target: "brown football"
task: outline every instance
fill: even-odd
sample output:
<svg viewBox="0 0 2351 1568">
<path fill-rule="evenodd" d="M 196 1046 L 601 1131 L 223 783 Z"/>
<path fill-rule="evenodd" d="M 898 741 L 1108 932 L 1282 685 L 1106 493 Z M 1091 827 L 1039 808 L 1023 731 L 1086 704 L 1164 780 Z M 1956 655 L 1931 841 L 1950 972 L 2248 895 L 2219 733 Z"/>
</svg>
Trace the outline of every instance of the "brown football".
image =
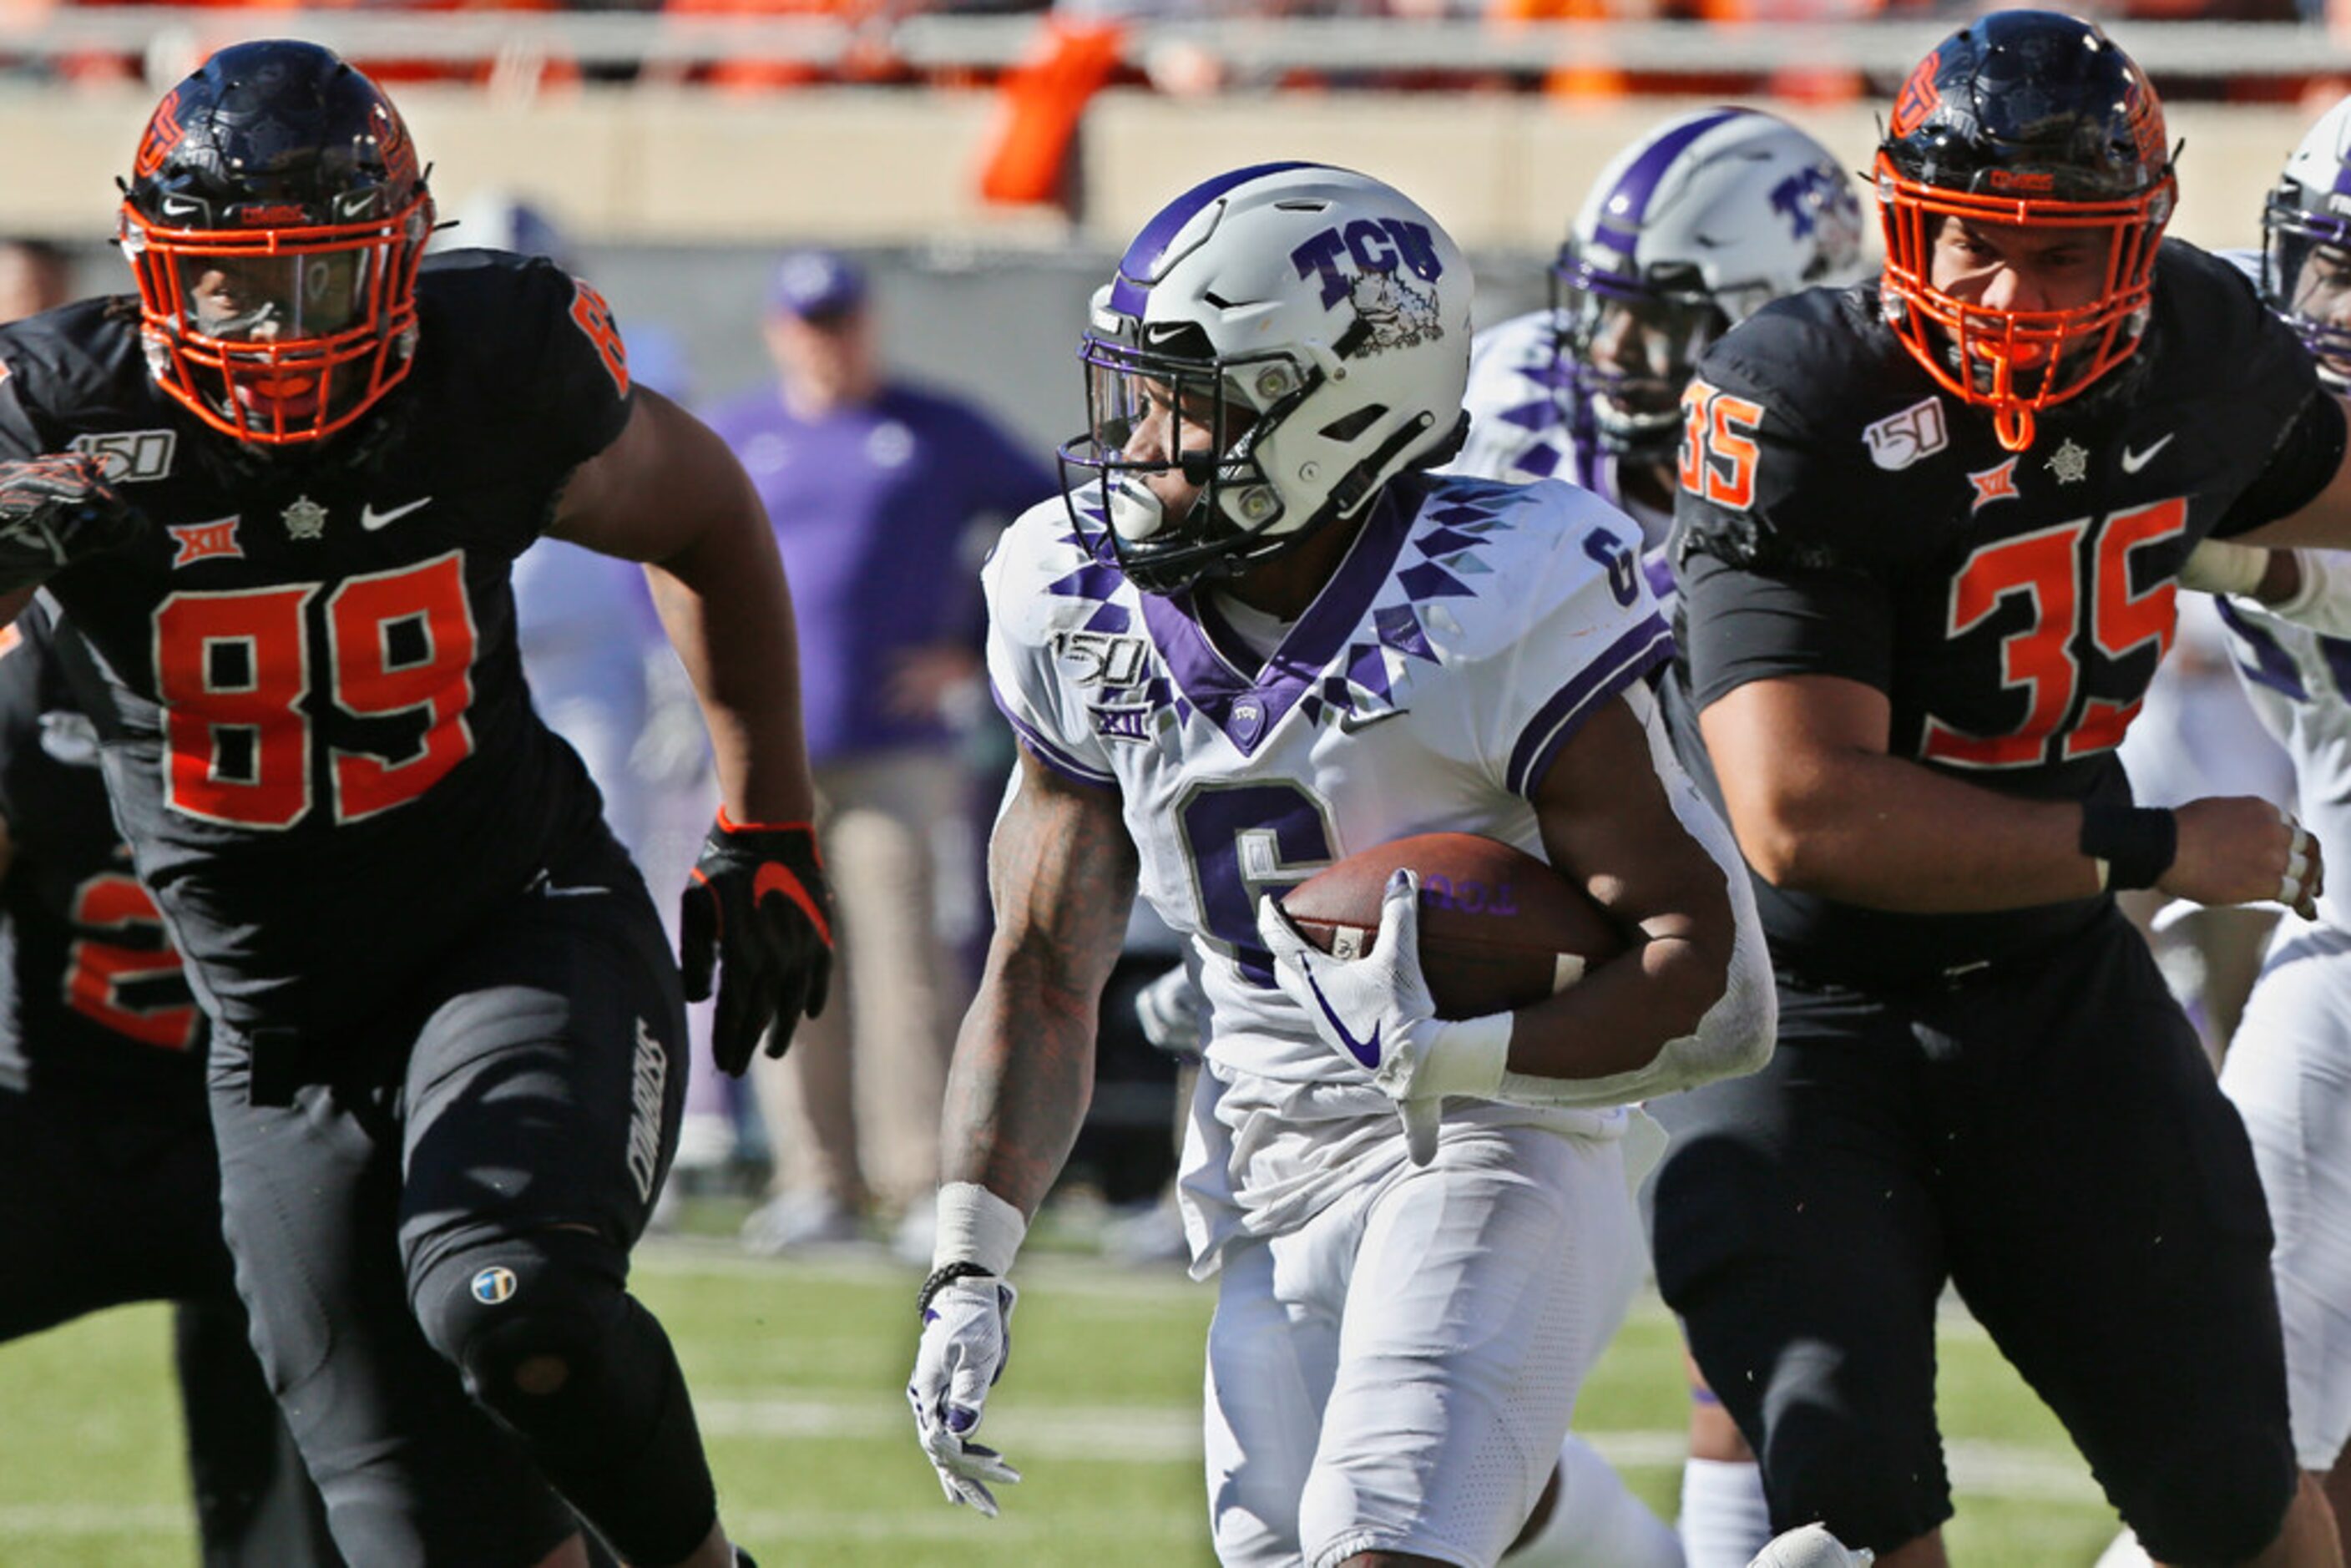
<svg viewBox="0 0 2351 1568">
<path fill-rule="evenodd" d="M 1474 1018 L 1538 1001 L 1580 978 L 1584 969 L 1625 951 L 1625 935 L 1589 896 L 1544 861 L 1495 839 L 1468 833 L 1437 831 L 1397 840 L 1347 856 L 1290 889 L 1281 898 L 1281 905 L 1310 940 L 1324 951 L 1349 959 L 1369 954 L 1377 932 L 1384 890 L 1393 871 L 1408 867 L 1420 876 L 1420 957 L 1439 1018 Z"/>
</svg>

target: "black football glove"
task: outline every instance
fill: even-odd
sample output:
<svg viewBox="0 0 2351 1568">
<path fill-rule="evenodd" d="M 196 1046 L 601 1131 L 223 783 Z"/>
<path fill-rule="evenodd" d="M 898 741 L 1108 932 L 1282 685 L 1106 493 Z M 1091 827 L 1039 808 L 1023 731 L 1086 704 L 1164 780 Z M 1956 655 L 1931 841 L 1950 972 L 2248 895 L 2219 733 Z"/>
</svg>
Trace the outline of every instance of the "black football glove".
<svg viewBox="0 0 2351 1568">
<path fill-rule="evenodd" d="M 723 1072 L 741 1076 L 765 1032 L 770 1056 L 782 1056 L 800 1017 L 820 1015 L 827 997 L 833 941 L 831 895 L 811 828 L 805 824 L 750 828 L 731 822 L 722 808 L 707 838 L 682 900 L 680 965 L 687 999 L 700 1002 L 710 995 L 714 966 L 717 974 L 717 999 L 712 1040 L 715 1060 Z"/>
<path fill-rule="evenodd" d="M 0 463 L 0 593 L 38 585 L 69 562 L 126 542 L 137 528 L 138 516 L 107 477 L 108 460 L 95 455 L 64 454 Z"/>
</svg>

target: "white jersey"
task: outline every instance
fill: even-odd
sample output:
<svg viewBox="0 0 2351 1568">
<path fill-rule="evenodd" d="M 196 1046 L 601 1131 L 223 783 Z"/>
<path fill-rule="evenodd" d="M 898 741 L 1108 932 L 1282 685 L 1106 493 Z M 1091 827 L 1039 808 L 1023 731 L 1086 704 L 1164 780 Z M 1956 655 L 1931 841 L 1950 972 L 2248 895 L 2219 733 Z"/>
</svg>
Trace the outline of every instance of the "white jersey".
<svg viewBox="0 0 2351 1568">
<path fill-rule="evenodd" d="M 1601 448 L 1589 423 L 1573 412 L 1568 366 L 1558 351 L 1554 312 L 1543 309 L 1507 319 L 1475 335 L 1464 405 L 1471 417 L 1470 432 L 1461 452 L 1445 472 L 1519 484 L 1553 477 L 1594 494 L 1624 512 L 1640 526 L 1646 552 L 1645 563 L 1652 591 L 1669 601 L 1673 584 L 1661 550 L 1672 520 L 1671 514 L 1628 500 L 1620 483 L 1618 458 Z"/>
<path fill-rule="evenodd" d="M 1032 509 L 1008 530 L 987 570 L 989 674 L 998 702 L 1029 748 L 1045 764 L 1087 784 L 1115 788 L 1140 860 L 1140 893 L 1196 948 L 1209 1016 L 1206 1085 L 1186 1153 L 1186 1218 L 1203 1275 L 1234 1230 L 1270 1235 L 1302 1222 L 1343 1189 L 1405 1157 L 1393 1106 L 1361 1067 L 1331 1050 L 1271 980 L 1271 960 L 1256 937 L 1257 899 L 1354 852 L 1411 834 L 1447 830 L 1479 833 L 1543 854 L 1530 796 L 1560 747 L 1589 716 L 1623 694 L 1656 724 L 1643 676 L 1670 655 L 1670 632 L 1635 564 L 1638 538 L 1629 520 L 1595 497 L 1553 482 L 1518 486 L 1458 477 L 1397 481 L 1373 511 L 1323 593 L 1261 663 L 1192 598 L 1144 595 L 1081 541 L 1059 499 Z M 1624 1113 L 1543 1111 L 1495 1103 L 1468 1113 L 1489 1122 L 1537 1122 L 1606 1136 L 1621 1132 Z"/>
</svg>

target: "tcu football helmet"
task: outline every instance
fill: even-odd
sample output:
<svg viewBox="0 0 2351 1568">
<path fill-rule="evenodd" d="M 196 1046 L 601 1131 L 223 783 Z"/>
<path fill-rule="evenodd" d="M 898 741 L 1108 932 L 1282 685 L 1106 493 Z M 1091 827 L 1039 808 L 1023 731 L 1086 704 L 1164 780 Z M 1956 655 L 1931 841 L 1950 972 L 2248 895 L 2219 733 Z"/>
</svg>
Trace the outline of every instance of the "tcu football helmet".
<svg viewBox="0 0 2351 1568">
<path fill-rule="evenodd" d="M 1812 285 L 1844 286 L 1865 274 L 1862 209 L 1853 183 L 1829 152 L 1802 131 L 1761 110 L 1725 107 L 1683 115 L 1617 153 L 1590 191 L 1552 270 L 1552 301 L 1559 334 L 1562 389 L 1588 412 L 1602 447 L 1637 461 L 1664 462 L 1674 456 L 1680 428 L 1679 401 L 1701 352 L 1712 340 L 1772 299 Z"/>
<path fill-rule="evenodd" d="M 1074 525 L 1146 592 L 1171 593 L 1208 577 L 1231 576 L 1285 550 L 1330 521 L 1355 514 L 1400 471 L 1441 463 L 1459 446 L 1470 338 L 1471 271 L 1454 242 L 1423 209 L 1382 182 L 1336 167 L 1288 162 L 1238 169 L 1196 186 L 1155 215 L 1127 248 L 1113 282 L 1096 295 L 1081 350 L 1087 382 L 1089 428 L 1060 450 Z M 1148 481 L 1176 472 L 1200 491 L 1187 509 L 1172 516 Z M 1179 450 L 1170 427 L 1206 431 L 1197 450 Z"/>
<path fill-rule="evenodd" d="M 274 445 L 318 439 L 347 427 L 408 373 L 415 342 L 417 267 L 434 223 L 434 208 L 414 146 L 388 97 L 329 50 L 307 42 L 266 39 L 224 48 L 163 97 L 141 137 L 121 207 L 118 239 L 137 277 L 147 355 L 160 386 L 211 427 L 246 442 Z"/>
<path fill-rule="evenodd" d="M 2020 10 L 1991 14 L 1952 36 L 1917 64 L 1899 93 L 1875 164 L 1886 251 L 1881 298 L 1886 318 L 1921 365 L 1949 393 L 1992 411 L 2001 444 L 2018 452 L 2031 445 L 2035 413 L 2078 395 L 2135 351 L 2147 323 L 2157 249 L 2176 202 L 2176 179 L 2161 105 L 2145 73 L 2092 23 L 2053 13 Z M 2063 308 L 2010 309 L 1959 298 L 1934 286 L 1931 264 L 1938 233 L 1951 217 L 1988 225 L 2099 231 L 2106 240 L 2103 285 L 2088 302 Z"/>
<path fill-rule="evenodd" d="M 2262 222 L 2264 238 L 2261 283 L 2266 302 L 2294 327 L 2317 359 L 2323 373 L 2338 388 L 2351 378 L 2351 103 L 2347 97 L 2326 112 L 2301 140 L 2266 200 Z"/>
</svg>

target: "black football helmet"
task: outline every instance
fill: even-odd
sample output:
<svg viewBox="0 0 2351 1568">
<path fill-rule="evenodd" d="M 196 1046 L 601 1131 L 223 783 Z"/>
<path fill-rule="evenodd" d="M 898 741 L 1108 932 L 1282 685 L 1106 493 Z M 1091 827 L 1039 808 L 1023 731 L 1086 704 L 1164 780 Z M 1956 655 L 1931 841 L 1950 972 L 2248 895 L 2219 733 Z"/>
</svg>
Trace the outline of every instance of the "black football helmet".
<svg viewBox="0 0 2351 1568">
<path fill-rule="evenodd" d="M 414 145 L 391 100 L 373 82 L 323 47 L 294 40 L 262 40 L 224 48 L 163 97 L 141 140 L 120 211 L 119 239 L 138 280 L 148 361 L 162 389 L 213 428 L 245 442 L 273 445 L 318 440 L 350 425 L 409 372 L 416 337 L 416 273 L 434 212 Z"/>
<path fill-rule="evenodd" d="M 2160 101 L 2144 72 L 2092 23 L 2052 12 L 2018 10 L 1991 14 L 1952 36 L 1918 63 L 1900 91 L 1875 163 L 1886 252 L 1881 299 L 1886 318 L 1917 360 L 1949 393 L 1992 411 L 2001 444 L 2014 452 L 2031 445 L 2035 412 L 2078 395 L 2136 350 L 2148 319 L 2154 264 L 2162 232 L 2176 204 L 2176 180 Z M 2065 309 L 1997 309 L 1954 297 L 1934 286 L 1930 264 L 1938 232 L 1950 216 L 1991 225 L 2107 230 L 2105 285 L 2095 300 Z"/>
</svg>

